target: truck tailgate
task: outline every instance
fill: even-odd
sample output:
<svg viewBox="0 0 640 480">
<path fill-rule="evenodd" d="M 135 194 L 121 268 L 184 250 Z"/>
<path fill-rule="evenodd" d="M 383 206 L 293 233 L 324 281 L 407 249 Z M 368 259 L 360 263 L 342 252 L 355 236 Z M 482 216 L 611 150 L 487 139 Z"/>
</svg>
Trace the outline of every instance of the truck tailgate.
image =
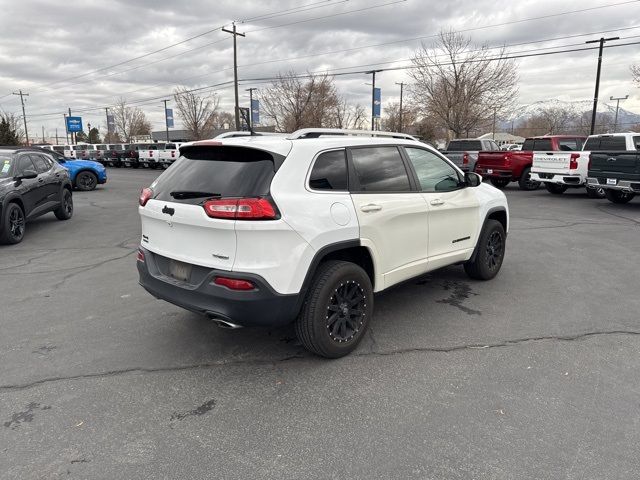
<svg viewBox="0 0 640 480">
<path fill-rule="evenodd" d="M 556 174 L 569 174 L 573 172 L 570 169 L 570 161 L 572 153 L 570 152 L 535 152 L 533 156 L 532 171 L 533 173 L 542 172 L 548 172 Z"/>
<path fill-rule="evenodd" d="M 633 152 L 612 152 L 592 152 L 589 171 L 589 176 L 594 177 L 621 178 L 636 180 L 640 180 L 640 154 Z"/>
<path fill-rule="evenodd" d="M 480 152 L 478 156 L 478 160 L 477 165 L 485 167 L 504 167 L 506 163 L 506 158 L 509 156 L 510 152 L 501 151 L 499 152 Z"/>
</svg>

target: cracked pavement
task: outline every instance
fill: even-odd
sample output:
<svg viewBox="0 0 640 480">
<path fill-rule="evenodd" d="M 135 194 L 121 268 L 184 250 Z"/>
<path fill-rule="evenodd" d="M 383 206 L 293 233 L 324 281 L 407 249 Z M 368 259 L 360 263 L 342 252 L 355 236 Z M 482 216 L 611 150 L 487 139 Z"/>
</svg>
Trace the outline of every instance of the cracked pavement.
<svg viewBox="0 0 640 480">
<path fill-rule="evenodd" d="M 109 183 L 93 192 L 74 192 L 76 209 L 73 220 L 59 223 L 51 214 L 30 223 L 23 244 L 0 248 L 0 302 L 0 479 L 61 478 L 453 478 L 527 479 L 636 478 L 640 467 L 640 299 L 638 287 L 640 200 L 619 206 L 571 190 L 560 196 L 507 188 L 512 220 L 503 270 L 489 283 L 470 281 L 460 267 L 445 268 L 376 296 L 376 311 L 370 332 L 353 355 L 333 362 L 311 356 L 298 344 L 292 328 L 224 331 L 205 319 L 155 299 L 138 287 L 134 255 L 139 233 L 137 193 L 157 176 L 157 172 L 111 169 Z"/>
</svg>

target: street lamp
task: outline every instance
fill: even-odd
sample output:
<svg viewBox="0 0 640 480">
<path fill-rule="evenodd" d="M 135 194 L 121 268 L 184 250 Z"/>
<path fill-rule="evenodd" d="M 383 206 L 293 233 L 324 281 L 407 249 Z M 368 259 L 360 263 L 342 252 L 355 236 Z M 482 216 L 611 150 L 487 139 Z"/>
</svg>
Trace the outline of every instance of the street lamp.
<svg viewBox="0 0 640 480">
<path fill-rule="evenodd" d="M 610 101 L 616 100 L 616 108 L 614 124 L 614 134 L 617 130 L 617 123 L 618 117 L 619 103 L 621 100 L 625 100 L 628 99 L 629 95 L 624 96 L 626 97 L 616 97 L 610 96 Z"/>
</svg>

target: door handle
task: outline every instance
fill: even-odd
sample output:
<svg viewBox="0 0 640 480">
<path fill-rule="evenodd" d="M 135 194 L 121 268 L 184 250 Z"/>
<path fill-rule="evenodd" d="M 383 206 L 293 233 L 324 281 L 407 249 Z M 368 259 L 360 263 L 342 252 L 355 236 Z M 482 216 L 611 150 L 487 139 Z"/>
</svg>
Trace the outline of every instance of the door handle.
<svg viewBox="0 0 640 480">
<path fill-rule="evenodd" d="M 372 212 L 379 211 L 383 208 L 382 207 L 381 205 L 373 204 L 369 204 L 361 206 L 361 211 L 366 212 Z"/>
<path fill-rule="evenodd" d="M 44 179 L 40 178 L 38 179 L 38 183 L 43 183 L 44 181 Z"/>
<path fill-rule="evenodd" d="M 439 206 L 444 204 L 445 202 L 443 200 L 439 199 L 433 199 L 435 200 L 431 200 L 430 203 L 433 206 Z"/>
</svg>

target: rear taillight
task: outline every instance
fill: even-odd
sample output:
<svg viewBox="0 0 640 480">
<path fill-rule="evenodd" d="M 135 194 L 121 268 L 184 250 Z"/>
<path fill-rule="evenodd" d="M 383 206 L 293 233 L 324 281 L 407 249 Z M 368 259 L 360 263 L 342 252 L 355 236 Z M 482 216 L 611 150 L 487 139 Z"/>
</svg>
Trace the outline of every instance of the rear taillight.
<svg viewBox="0 0 640 480">
<path fill-rule="evenodd" d="M 510 165 L 511 167 L 512 152 L 509 151 L 505 153 L 505 166 L 509 167 Z"/>
<path fill-rule="evenodd" d="M 143 263 L 145 263 L 145 257 L 144 252 L 140 249 L 138 249 L 137 256 L 137 261 Z"/>
<path fill-rule="evenodd" d="M 174 158 L 175 158 L 175 152 L 173 149 L 171 152 L 171 157 Z"/>
<path fill-rule="evenodd" d="M 153 158 L 153 152 L 151 149 L 149 152 L 149 157 L 152 158 Z"/>
<path fill-rule="evenodd" d="M 253 220 L 269 220 L 277 218 L 277 212 L 274 204 L 268 198 L 244 198 L 240 199 L 220 199 L 210 200 L 204 203 L 204 208 L 207 215 L 212 218 L 242 219 Z"/>
<path fill-rule="evenodd" d="M 570 161 L 569 168 L 570 170 L 574 170 L 578 168 L 578 163 L 577 159 L 579 158 L 580 154 L 576 153 L 572 153 L 570 156 Z"/>
<path fill-rule="evenodd" d="M 145 206 L 150 198 L 153 196 L 153 190 L 150 188 L 143 188 L 140 194 L 139 201 L 140 206 Z"/>
<path fill-rule="evenodd" d="M 469 156 L 467 152 L 464 152 L 463 155 L 462 161 L 463 165 L 468 165 L 469 161 Z"/>
<path fill-rule="evenodd" d="M 247 280 L 229 278 L 225 277 L 216 277 L 213 282 L 214 284 L 226 287 L 232 290 L 246 291 L 255 289 L 255 285 L 251 282 Z"/>
</svg>

